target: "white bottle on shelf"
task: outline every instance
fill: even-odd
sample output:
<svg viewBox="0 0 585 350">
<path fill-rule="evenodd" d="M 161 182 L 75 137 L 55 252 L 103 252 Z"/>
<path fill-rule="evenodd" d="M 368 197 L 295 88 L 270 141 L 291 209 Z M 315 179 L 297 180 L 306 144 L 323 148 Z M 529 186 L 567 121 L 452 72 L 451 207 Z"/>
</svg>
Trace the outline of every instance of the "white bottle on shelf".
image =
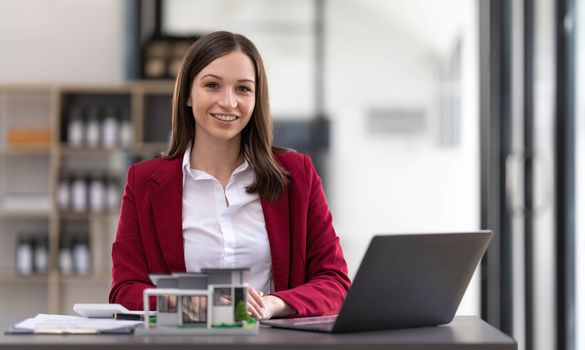
<svg viewBox="0 0 585 350">
<path fill-rule="evenodd" d="M 80 239 L 76 240 L 73 246 L 73 259 L 75 271 L 78 275 L 85 276 L 90 273 L 90 260 L 89 247 L 87 239 Z"/>
<path fill-rule="evenodd" d="M 60 246 L 59 255 L 59 270 L 62 275 L 67 276 L 73 274 L 73 259 L 71 247 L 69 241 L 63 239 Z"/>
<path fill-rule="evenodd" d="M 64 210 L 69 210 L 71 205 L 71 184 L 69 180 L 63 174 L 60 178 L 58 188 L 58 201 L 59 209 Z"/>
<path fill-rule="evenodd" d="M 81 147 L 84 142 L 84 133 L 85 127 L 82 112 L 81 106 L 73 105 L 75 106 L 71 106 L 68 117 L 67 134 L 67 143 L 72 147 Z"/>
<path fill-rule="evenodd" d="M 128 107 L 122 107 L 120 115 L 121 115 L 120 120 L 120 143 L 121 147 L 126 148 L 131 148 L 133 141 L 133 132 L 132 128 L 130 115 Z"/>
<path fill-rule="evenodd" d="M 41 237 L 37 238 L 36 244 L 34 248 L 34 267 L 35 273 L 40 274 L 46 274 L 48 271 L 48 243 L 46 235 L 45 237 Z"/>
<path fill-rule="evenodd" d="M 86 139 L 88 147 L 92 147 L 94 148 L 99 146 L 101 141 L 100 134 L 100 125 L 99 110 L 97 106 L 89 106 L 87 113 L 87 131 L 86 129 L 87 137 Z"/>
<path fill-rule="evenodd" d="M 95 177 L 91 179 L 89 196 L 90 202 L 90 210 L 93 212 L 103 212 L 106 208 L 106 186 L 103 177 Z"/>
<path fill-rule="evenodd" d="M 20 237 L 17 244 L 16 259 L 16 267 L 18 274 L 25 276 L 30 276 L 33 272 L 33 250 L 32 243 L 30 239 L 25 237 Z"/>
<path fill-rule="evenodd" d="M 120 144 L 120 131 L 119 122 L 115 112 L 115 108 L 110 106 L 106 108 L 102 124 L 102 143 L 103 147 L 108 148 L 114 148 Z"/>
<path fill-rule="evenodd" d="M 72 207 L 73 211 L 78 212 L 83 212 L 87 210 L 87 184 L 86 179 L 81 176 L 77 176 L 72 182 L 71 191 L 72 198 L 71 199 Z"/>
</svg>

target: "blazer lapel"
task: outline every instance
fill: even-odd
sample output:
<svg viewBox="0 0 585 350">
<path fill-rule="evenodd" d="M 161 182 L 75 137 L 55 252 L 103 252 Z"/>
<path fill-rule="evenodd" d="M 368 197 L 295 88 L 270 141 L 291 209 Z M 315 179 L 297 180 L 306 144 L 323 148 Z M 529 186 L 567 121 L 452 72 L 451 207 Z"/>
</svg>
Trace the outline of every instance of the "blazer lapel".
<svg viewBox="0 0 585 350">
<path fill-rule="evenodd" d="M 181 157 L 173 160 L 163 162 L 159 168 L 151 175 L 152 193 L 151 202 L 157 234 L 164 259 L 169 272 L 185 272 L 184 249 L 182 231 L 182 196 L 183 178 L 181 168 Z"/>
<path fill-rule="evenodd" d="M 290 227 L 288 186 L 276 202 L 270 202 L 264 198 L 261 198 L 261 203 L 263 210 L 270 247 L 272 262 L 272 267 L 274 283 L 276 291 L 284 290 L 289 288 L 290 244 Z"/>
</svg>

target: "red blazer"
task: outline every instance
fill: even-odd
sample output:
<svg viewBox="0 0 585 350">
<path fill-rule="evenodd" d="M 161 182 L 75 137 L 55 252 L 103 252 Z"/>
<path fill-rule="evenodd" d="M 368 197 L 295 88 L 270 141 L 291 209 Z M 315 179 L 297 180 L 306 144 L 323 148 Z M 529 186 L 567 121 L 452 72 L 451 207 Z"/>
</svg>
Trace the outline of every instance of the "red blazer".
<svg viewBox="0 0 585 350">
<path fill-rule="evenodd" d="M 292 152 L 274 153 L 275 158 L 283 168 L 290 172 L 289 183 L 281 196 L 273 203 L 261 197 L 262 206 L 270 245 L 275 294 L 297 311 L 296 316 L 305 316 L 335 313 L 340 306 L 350 285 L 346 264 L 338 238 L 332 225 L 332 218 L 322 188 L 321 182 L 308 155 Z M 159 158 L 138 163 L 129 168 L 121 206 L 117 235 L 112 247 L 112 285 L 109 297 L 110 303 L 119 303 L 130 309 L 143 309 L 143 289 L 153 287 L 148 275 L 158 273 L 185 272 L 185 267 L 182 228 L 182 157 L 171 160 Z"/>
</svg>

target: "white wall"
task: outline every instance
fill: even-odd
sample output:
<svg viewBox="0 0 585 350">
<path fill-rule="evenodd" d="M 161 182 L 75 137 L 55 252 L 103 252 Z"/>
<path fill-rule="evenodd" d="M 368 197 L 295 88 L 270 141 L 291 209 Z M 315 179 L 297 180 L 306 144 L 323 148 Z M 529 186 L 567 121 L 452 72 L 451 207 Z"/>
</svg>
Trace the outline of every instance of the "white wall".
<svg viewBox="0 0 585 350">
<path fill-rule="evenodd" d="M 17 1 L 0 1 L 0 83 L 107 83 L 124 81 L 124 64 L 123 49 L 124 1 L 112 0 L 86 0 L 82 1 L 72 0 L 21 0 Z"/>
</svg>

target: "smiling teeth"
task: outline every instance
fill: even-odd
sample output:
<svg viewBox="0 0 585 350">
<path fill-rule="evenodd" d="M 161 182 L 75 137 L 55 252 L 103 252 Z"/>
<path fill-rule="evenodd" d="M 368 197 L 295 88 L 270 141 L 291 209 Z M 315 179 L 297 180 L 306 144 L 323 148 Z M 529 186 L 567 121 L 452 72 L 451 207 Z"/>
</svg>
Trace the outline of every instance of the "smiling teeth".
<svg viewBox="0 0 585 350">
<path fill-rule="evenodd" d="M 222 121 L 233 121 L 237 119 L 237 116 L 233 115 L 229 115 L 213 114 L 214 118 L 218 119 Z"/>
</svg>

